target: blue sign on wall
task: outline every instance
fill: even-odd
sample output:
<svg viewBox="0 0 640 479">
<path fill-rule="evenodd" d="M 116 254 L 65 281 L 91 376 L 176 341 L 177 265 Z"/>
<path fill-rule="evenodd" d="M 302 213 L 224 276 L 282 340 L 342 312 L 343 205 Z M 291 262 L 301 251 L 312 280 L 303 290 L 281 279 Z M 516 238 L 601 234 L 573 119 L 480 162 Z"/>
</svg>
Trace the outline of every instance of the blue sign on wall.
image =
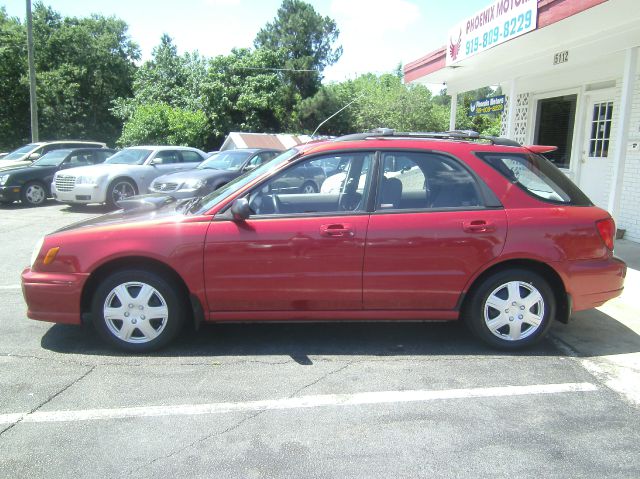
<svg viewBox="0 0 640 479">
<path fill-rule="evenodd" d="M 502 95 L 494 97 L 486 98 L 475 100 L 470 103 L 469 116 L 473 116 L 491 114 L 493 113 L 500 114 L 504 111 L 505 101 L 505 95 Z"/>
</svg>

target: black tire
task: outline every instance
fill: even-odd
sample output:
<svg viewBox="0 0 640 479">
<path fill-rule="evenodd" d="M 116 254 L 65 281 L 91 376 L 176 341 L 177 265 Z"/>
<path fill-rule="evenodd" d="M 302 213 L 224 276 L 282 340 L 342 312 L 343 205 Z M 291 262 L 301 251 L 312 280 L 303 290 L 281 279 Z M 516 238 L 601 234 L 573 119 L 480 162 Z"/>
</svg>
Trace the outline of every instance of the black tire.
<svg viewBox="0 0 640 479">
<path fill-rule="evenodd" d="M 313 193 L 318 193 L 318 189 L 317 185 L 313 182 L 311 181 L 307 181 L 302 185 L 301 190 L 302 193 L 310 194 Z"/>
<path fill-rule="evenodd" d="M 492 347 L 508 350 L 515 350 L 529 346 L 541 340 L 547 333 L 556 312 L 556 300 L 548 281 L 537 273 L 523 269 L 509 269 L 494 273 L 486 278 L 471 291 L 463 311 L 463 318 L 473 334 Z"/>
<path fill-rule="evenodd" d="M 125 178 L 118 178 L 112 181 L 107 190 L 106 202 L 109 207 L 118 208 L 117 202 L 123 199 L 136 195 L 138 192 L 136 184 L 132 180 Z"/>
<path fill-rule="evenodd" d="M 25 205 L 32 207 L 41 206 L 46 200 L 48 193 L 45 185 L 40 182 L 36 181 L 32 181 L 24 185 L 21 190 L 21 202 Z"/>
<path fill-rule="evenodd" d="M 105 278 L 98 286 L 93 296 L 92 305 L 92 317 L 95 328 L 106 341 L 120 349 L 140 353 L 157 350 L 169 344 L 177 335 L 184 325 L 188 312 L 187 300 L 181 292 L 182 288 L 172 280 L 150 271 L 135 269 L 117 271 Z M 113 312 L 107 319 L 105 316 L 105 310 L 109 306 Z M 146 292 L 148 298 L 138 298 Z"/>
</svg>

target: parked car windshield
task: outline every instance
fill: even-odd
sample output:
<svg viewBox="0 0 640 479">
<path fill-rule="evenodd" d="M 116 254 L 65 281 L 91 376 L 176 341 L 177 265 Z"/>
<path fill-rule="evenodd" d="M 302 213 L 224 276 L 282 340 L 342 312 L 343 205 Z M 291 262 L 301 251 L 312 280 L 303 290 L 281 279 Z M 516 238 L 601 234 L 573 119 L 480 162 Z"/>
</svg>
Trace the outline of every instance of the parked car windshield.
<svg viewBox="0 0 640 479">
<path fill-rule="evenodd" d="M 36 167 L 49 166 L 59 166 L 64 160 L 68 154 L 69 154 L 70 150 L 55 150 L 46 154 L 41 158 L 30 165 Z"/>
<path fill-rule="evenodd" d="M 26 154 L 38 146 L 37 144 L 29 144 L 15 150 L 2 158 L 0 158 L 0 161 L 7 160 L 15 160 L 19 159 Z"/>
<path fill-rule="evenodd" d="M 124 149 L 107 159 L 104 163 L 107 164 L 122 164 L 139 165 L 143 164 L 150 154 L 151 154 L 152 150 L 144 149 Z"/>
<path fill-rule="evenodd" d="M 235 151 L 231 151 L 221 152 L 213 155 L 203 162 L 196 168 L 201 169 L 215 169 L 231 171 L 238 171 L 253 152 L 241 151 Z"/>
<path fill-rule="evenodd" d="M 196 214 L 201 214 L 207 211 L 217 204 L 230 196 L 237 190 L 242 188 L 260 176 L 276 169 L 283 163 L 296 156 L 299 152 L 295 147 L 282 153 L 270 161 L 264 163 L 255 169 L 246 174 L 240 176 L 206 196 L 201 199 L 197 207 L 192 210 Z"/>
</svg>

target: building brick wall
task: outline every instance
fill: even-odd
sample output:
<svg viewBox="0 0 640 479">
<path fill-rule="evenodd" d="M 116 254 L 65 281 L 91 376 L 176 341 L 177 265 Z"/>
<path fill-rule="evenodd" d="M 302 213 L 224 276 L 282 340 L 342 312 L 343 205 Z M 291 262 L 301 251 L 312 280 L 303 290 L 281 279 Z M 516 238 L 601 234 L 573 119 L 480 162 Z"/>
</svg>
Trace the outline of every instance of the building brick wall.
<svg viewBox="0 0 640 479">
<path fill-rule="evenodd" d="M 640 242 L 640 151 L 629 151 L 628 144 L 623 146 L 626 156 L 620 208 L 620 213 L 616 219 L 618 228 L 626 229 L 625 238 L 633 241 Z M 628 138 L 628 143 L 635 141 L 640 142 L 640 77 L 636 77 L 632 100 L 632 106 L 629 125 Z"/>
</svg>

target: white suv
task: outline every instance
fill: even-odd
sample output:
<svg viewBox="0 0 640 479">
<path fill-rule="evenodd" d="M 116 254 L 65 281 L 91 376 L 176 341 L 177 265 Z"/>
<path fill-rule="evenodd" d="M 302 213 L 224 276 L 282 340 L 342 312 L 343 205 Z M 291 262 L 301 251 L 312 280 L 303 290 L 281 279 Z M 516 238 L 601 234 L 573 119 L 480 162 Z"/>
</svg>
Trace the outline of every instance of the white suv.
<svg viewBox="0 0 640 479">
<path fill-rule="evenodd" d="M 207 156 L 204 152 L 195 148 L 171 146 L 137 146 L 124 149 L 109 158 L 102 164 L 69 169 L 58 172 L 54 176 L 51 189 L 53 197 L 60 202 L 80 204 L 105 203 L 113 207 L 117 206 L 119 200 L 139 194 L 147 194 L 150 183 L 158 176 L 194 168 Z"/>
</svg>

